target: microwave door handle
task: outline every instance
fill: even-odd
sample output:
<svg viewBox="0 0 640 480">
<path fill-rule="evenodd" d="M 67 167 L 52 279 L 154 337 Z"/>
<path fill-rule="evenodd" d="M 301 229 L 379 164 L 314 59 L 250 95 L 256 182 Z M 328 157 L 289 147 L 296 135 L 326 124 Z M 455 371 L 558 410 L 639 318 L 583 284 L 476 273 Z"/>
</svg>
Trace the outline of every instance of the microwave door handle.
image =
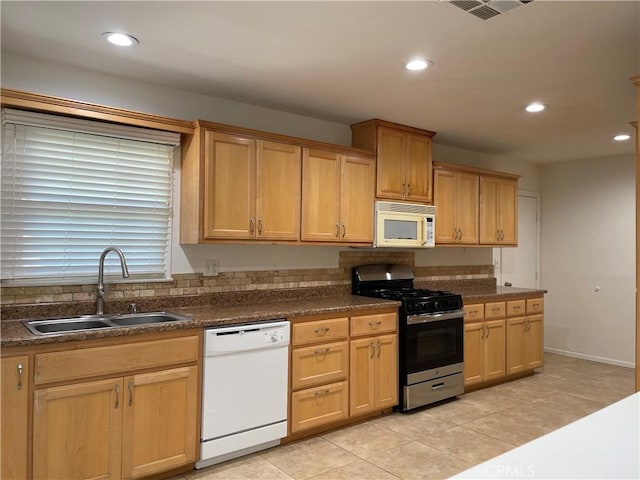
<svg viewBox="0 0 640 480">
<path fill-rule="evenodd" d="M 421 220 L 422 222 L 422 240 L 421 245 L 423 246 L 427 244 L 427 225 L 426 218 L 423 216 Z"/>
</svg>

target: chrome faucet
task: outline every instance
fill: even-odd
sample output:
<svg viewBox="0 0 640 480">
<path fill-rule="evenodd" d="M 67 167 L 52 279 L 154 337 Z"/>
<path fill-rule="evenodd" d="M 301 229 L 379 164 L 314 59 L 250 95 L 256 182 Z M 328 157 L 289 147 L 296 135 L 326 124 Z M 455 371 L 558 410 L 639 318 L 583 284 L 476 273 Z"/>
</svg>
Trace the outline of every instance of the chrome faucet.
<svg viewBox="0 0 640 480">
<path fill-rule="evenodd" d="M 125 257 L 122 251 L 116 247 L 107 247 L 102 253 L 99 262 L 98 281 L 96 297 L 96 315 L 103 315 L 104 305 L 105 288 L 104 283 L 104 264 L 105 258 L 109 252 L 114 252 L 119 256 L 120 260 L 123 278 L 128 278 L 129 275 Z"/>
</svg>

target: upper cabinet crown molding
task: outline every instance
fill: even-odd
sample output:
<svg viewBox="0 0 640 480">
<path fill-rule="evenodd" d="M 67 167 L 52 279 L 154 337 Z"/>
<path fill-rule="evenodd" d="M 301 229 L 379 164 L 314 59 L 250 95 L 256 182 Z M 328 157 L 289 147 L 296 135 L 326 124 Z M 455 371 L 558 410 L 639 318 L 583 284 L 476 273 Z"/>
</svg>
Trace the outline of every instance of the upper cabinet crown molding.
<svg viewBox="0 0 640 480">
<path fill-rule="evenodd" d="M 193 122 L 189 121 L 143 113 L 125 109 L 101 105 L 80 101 L 38 94 L 3 88 L 0 92 L 0 102 L 3 107 L 11 107 L 97 120 L 105 121 L 187 134 L 193 134 Z"/>
<path fill-rule="evenodd" d="M 374 119 L 352 125 L 352 145 L 358 147 L 375 151 L 377 156 L 376 191 L 376 197 L 382 199 L 408 201 L 431 204 L 433 200 L 432 155 L 432 138 L 435 132 L 398 124 L 378 119 Z"/>
</svg>

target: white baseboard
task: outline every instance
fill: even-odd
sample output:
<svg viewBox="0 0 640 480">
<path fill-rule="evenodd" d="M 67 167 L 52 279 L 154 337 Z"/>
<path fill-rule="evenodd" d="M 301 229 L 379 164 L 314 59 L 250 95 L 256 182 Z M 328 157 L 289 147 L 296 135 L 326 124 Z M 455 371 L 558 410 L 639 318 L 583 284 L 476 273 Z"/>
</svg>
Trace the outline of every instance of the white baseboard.
<svg viewBox="0 0 640 480">
<path fill-rule="evenodd" d="M 555 348 L 545 347 L 543 351 L 555 354 L 597 362 L 630 368 L 635 368 L 635 362 L 629 362 L 586 354 L 564 350 Z"/>
</svg>

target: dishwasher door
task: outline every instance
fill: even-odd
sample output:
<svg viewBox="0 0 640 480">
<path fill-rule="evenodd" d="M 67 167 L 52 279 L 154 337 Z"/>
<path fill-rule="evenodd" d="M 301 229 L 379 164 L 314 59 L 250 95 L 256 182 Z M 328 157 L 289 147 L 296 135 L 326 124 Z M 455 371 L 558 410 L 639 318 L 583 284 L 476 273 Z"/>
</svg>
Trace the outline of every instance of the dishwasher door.
<svg viewBox="0 0 640 480">
<path fill-rule="evenodd" d="M 287 436 L 288 352 L 290 325 L 288 321 L 273 322 L 209 329 L 205 329 L 205 353 L 203 375 L 202 432 L 201 465 L 207 458 L 224 456 L 219 461 L 234 457 L 227 455 L 233 452 L 249 453 L 246 449 Z"/>
</svg>

